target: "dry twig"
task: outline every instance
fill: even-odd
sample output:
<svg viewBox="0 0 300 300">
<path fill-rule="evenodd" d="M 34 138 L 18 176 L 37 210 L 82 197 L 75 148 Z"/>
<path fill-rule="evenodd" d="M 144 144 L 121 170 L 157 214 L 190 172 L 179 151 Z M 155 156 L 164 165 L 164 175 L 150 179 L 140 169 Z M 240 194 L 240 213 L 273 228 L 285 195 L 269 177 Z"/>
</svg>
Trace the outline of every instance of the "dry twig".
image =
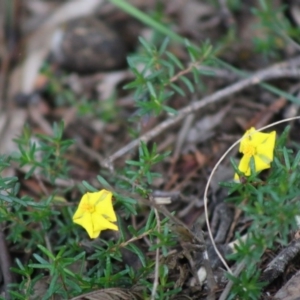
<svg viewBox="0 0 300 300">
<path fill-rule="evenodd" d="M 271 282 L 283 273 L 287 265 L 295 256 L 299 254 L 300 250 L 300 239 L 297 239 L 293 241 L 285 248 L 270 262 L 267 267 L 262 274 L 261 279 L 261 281 L 266 281 L 270 283 Z"/>
<path fill-rule="evenodd" d="M 179 122 L 188 115 L 195 112 L 208 105 L 223 100 L 227 97 L 250 86 L 259 84 L 264 81 L 282 78 L 300 78 L 300 69 L 296 66 L 300 59 L 297 57 L 296 59 L 289 61 L 258 71 L 251 76 L 216 92 L 215 93 L 189 105 L 179 110 L 177 115 L 164 121 L 145 134 L 129 143 L 117 151 L 102 162 L 102 166 L 106 168 L 112 169 L 112 163 L 117 159 L 121 157 L 125 154 L 139 145 L 141 141 L 147 142 L 158 136 L 164 131 Z"/>
</svg>

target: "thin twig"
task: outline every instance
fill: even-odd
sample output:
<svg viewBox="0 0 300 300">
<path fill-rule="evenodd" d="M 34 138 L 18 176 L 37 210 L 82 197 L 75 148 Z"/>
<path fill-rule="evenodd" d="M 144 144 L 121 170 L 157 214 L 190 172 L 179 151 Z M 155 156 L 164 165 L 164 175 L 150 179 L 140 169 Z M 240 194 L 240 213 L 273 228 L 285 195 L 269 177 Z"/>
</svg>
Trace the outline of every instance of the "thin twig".
<svg viewBox="0 0 300 300">
<path fill-rule="evenodd" d="M 150 234 L 153 230 L 154 229 L 151 229 L 135 237 L 131 238 L 128 240 L 118 245 L 119 248 L 123 248 L 125 247 L 129 244 L 137 240 L 141 239 Z M 112 250 L 114 249 L 113 247 Z"/>
<path fill-rule="evenodd" d="M 187 68 L 179 72 L 170 79 L 169 83 L 166 84 L 172 83 L 176 81 L 182 76 L 189 73 L 194 69 L 192 68 L 196 68 L 200 66 L 204 59 L 203 57 L 201 60 L 195 62 L 190 64 Z"/>
<path fill-rule="evenodd" d="M 207 105 L 212 104 L 225 99 L 225 98 L 250 86 L 259 84 L 263 81 L 282 78 L 286 77 L 299 79 L 300 75 L 300 69 L 296 68 L 292 65 L 289 65 L 289 62 L 285 62 L 257 72 L 248 78 L 240 80 L 240 81 L 216 92 L 215 93 L 189 105 L 179 110 L 176 116 L 167 119 L 145 134 L 129 143 L 117 151 L 102 162 L 102 166 L 107 168 L 112 169 L 112 163 L 117 159 L 121 157 L 125 154 L 139 145 L 141 141 L 148 142 L 159 135 L 167 129 L 176 124 L 188 115 L 196 112 Z M 286 67 L 290 66 L 290 68 Z"/>
</svg>

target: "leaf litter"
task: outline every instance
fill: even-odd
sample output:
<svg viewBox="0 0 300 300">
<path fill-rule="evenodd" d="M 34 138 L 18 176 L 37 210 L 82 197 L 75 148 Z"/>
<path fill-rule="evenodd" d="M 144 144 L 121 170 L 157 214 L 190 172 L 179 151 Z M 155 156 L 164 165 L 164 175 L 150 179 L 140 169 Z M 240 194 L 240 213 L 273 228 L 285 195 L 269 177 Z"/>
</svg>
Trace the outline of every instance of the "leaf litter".
<svg viewBox="0 0 300 300">
<path fill-rule="evenodd" d="M 133 138 L 129 133 L 133 126 L 141 133 L 150 131 L 169 116 L 155 118 L 146 116 L 139 121 L 136 117 L 136 110 L 132 93 L 121 88 L 133 78 L 125 64 L 109 71 L 97 65 L 93 75 L 76 67 L 76 52 L 63 54 L 75 60 L 67 63 L 72 66 L 72 74 L 63 68 L 63 64 L 51 59 L 51 42 L 55 37 L 56 31 L 72 20 L 99 18 L 121 39 L 117 43 L 125 43 L 126 55 L 139 50 L 137 36 L 149 37 L 153 31 L 113 6 L 100 0 L 70 1 L 57 4 L 34 0 L 24 4 L 23 15 L 16 20 L 18 29 L 25 28 L 13 51 L 19 55 L 10 57 L 8 44 L 0 49 L 1 80 L 8 83 L 1 92 L 0 115 L 1 154 L 13 153 L 16 149 L 12 142 L 21 132 L 27 122 L 34 133 L 52 135 L 52 121 L 64 120 L 66 125 L 65 137 L 74 139 L 77 143 L 67 157 L 71 167 L 70 181 L 56 180 L 53 187 L 43 178 L 28 179 L 24 178 L 24 170 L 11 168 L 9 173 L 19 176 L 21 180 L 20 194 L 28 194 L 36 199 L 46 190 L 59 189 L 65 185 L 71 187 L 84 180 L 95 186 L 100 186 L 95 179 L 102 168 L 102 161 L 129 143 Z M 259 86 L 253 86 L 227 97 L 226 101 L 205 106 L 201 109 L 193 112 L 181 122 L 163 131 L 153 139 L 161 150 L 177 149 L 175 155 L 156 167 L 155 171 L 162 174 L 162 178 L 153 182 L 153 191 L 165 193 L 160 198 L 168 199 L 167 210 L 176 212 L 184 224 L 196 233 L 206 229 L 204 224 L 203 193 L 207 178 L 218 159 L 247 127 L 261 127 L 284 116 L 291 105 L 285 97 L 278 97 Z M 204 236 L 201 243 L 195 240 L 184 227 L 180 226 L 173 228 L 178 237 L 178 245 L 171 250 L 165 260 L 176 286 L 183 290 L 178 299 L 207 299 L 207 286 L 214 285 L 212 277 L 198 274 L 208 254 L 219 288 L 217 295 L 221 293 L 226 281 L 220 262 Z M 169 1 L 162 9 L 166 19 L 174 24 L 174 30 L 196 43 L 209 39 L 215 44 L 227 31 L 228 20 L 218 7 L 203 1 Z M 249 4 L 242 4 L 238 13 L 233 13 L 234 22 L 238 29 L 238 39 L 226 46 L 221 54 L 222 59 L 250 74 L 268 67 L 281 61 L 278 57 L 259 52 L 253 41 L 259 35 L 262 40 L 269 34 L 254 25 L 258 23 L 257 17 L 250 13 L 249 7 L 257 5 L 251 0 Z M 286 248 L 265 255 L 261 267 L 263 274 L 271 272 L 267 279 L 271 282 L 264 290 L 265 299 L 273 294 L 277 299 L 297 299 L 293 295 L 299 296 L 298 292 L 291 291 L 288 287 L 297 285 L 299 275 L 288 268 L 299 251 L 296 246 L 298 239 L 294 238 Z M 225 253 L 232 251 L 233 228 L 241 232 L 247 228 L 247 221 L 235 209 L 224 204 L 225 193 L 214 181 L 209 204 L 213 233 L 219 248 Z M 237 73 L 214 69 L 215 76 L 203 77 L 202 87 L 193 96 L 186 90 L 186 96 L 176 95 L 172 101 L 172 108 L 181 109 L 195 101 L 216 92 L 238 79 Z M 120 288 L 116 287 L 98 290 L 72 299 L 141 299 L 140 287 Z M 275 87 L 299 93 L 299 85 L 292 80 L 282 79 L 274 82 Z M 147 13 L 155 10 L 155 1 L 134 0 L 134 5 Z M 297 51 L 288 44 L 281 47 L 282 57 L 286 60 L 295 56 Z M 135 156 L 136 152 L 132 149 L 114 162 L 114 168 L 123 167 L 125 160 Z M 217 176 L 221 181 L 232 176 L 228 159 Z M 172 45 L 172 50 L 181 61 L 188 62 L 188 58 L 180 45 Z M 63 203 L 72 204 L 71 200 L 80 194 L 75 190 L 67 197 L 60 195 Z M 132 225 L 139 228 L 148 215 L 144 215 L 139 218 L 132 217 Z M 7 242 L 11 257 L 25 255 L 15 250 L 14 244 Z M 276 255 L 288 258 L 284 266 L 276 264 Z M 299 22 L 299 10 L 287 9 L 292 12 L 293 22 Z M 145 238 L 139 241 L 138 245 L 144 252 L 149 241 Z M 124 255 L 124 261 L 130 264 L 138 258 Z M 88 242 L 81 248 L 92 252 L 93 244 Z M 196 221 L 203 225 L 202 230 L 192 227 Z M 46 291 L 50 282 L 45 279 L 41 284 Z M 40 72 L 46 62 L 49 66 L 48 72 Z M 1 29 L 1 39 L 9 39 Z M 297 131 L 299 124 L 295 122 L 292 130 Z M 36 292 L 36 298 L 43 294 L 45 290 Z M 4 63 L 8 57 L 10 63 L 5 67 Z M 75 29 L 81 34 L 82 26 Z M 98 53 L 91 61 L 102 56 Z M 153 252 L 148 255 L 154 260 Z M 95 50 L 88 55 L 95 56 Z M 24 14 L 27 8 L 30 14 Z M 50 16 L 42 20 L 46 14 Z"/>
</svg>

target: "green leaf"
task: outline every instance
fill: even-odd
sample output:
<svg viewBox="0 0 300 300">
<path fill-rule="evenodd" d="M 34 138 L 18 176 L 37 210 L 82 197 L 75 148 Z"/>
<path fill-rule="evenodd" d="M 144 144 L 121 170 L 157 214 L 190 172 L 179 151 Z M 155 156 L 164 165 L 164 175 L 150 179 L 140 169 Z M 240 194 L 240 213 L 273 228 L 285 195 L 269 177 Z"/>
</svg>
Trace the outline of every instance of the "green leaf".
<svg viewBox="0 0 300 300">
<path fill-rule="evenodd" d="M 300 160 L 300 152 L 299 150 L 293 162 L 292 166 L 292 170 L 294 170 L 299 166 Z"/>
<path fill-rule="evenodd" d="M 33 174 L 37 166 L 32 166 L 28 172 L 26 172 L 25 179 L 26 179 L 30 178 Z"/>
<path fill-rule="evenodd" d="M 286 166 L 289 171 L 291 167 L 289 157 L 288 152 L 285 146 L 283 149 L 283 154 L 285 162 L 285 166 Z"/>
<path fill-rule="evenodd" d="M 60 259 L 66 250 L 67 248 L 67 246 L 62 246 L 55 258 L 55 260 Z"/>
<path fill-rule="evenodd" d="M 0 200 L 10 203 L 13 202 L 12 198 L 8 196 L 1 194 L 0 195 Z"/>
<path fill-rule="evenodd" d="M 151 46 L 143 37 L 139 37 L 139 39 L 140 43 L 141 43 L 149 54 L 152 55 L 152 51 Z"/>
<path fill-rule="evenodd" d="M 54 260 L 55 260 L 55 257 L 48 249 L 41 245 L 37 245 L 38 248 L 51 259 Z M 46 262 L 45 259 L 44 262 Z"/>
<path fill-rule="evenodd" d="M 149 158 L 150 156 L 149 149 L 148 151 L 147 144 L 143 141 L 142 140 L 140 144 L 143 154 L 143 155 L 145 158 Z M 155 148 L 152 149 L 155 150 Z"/>
<path fill-rule="evenodd" d="M 178 111 L 168 106 L 163 106 L 163 108 L 166 112 L 170 113 L 170 114 L 175 116 L 178 115 Z"/>
<path fill-rule="evenodd" d="M 171 61 L 180 69 L 183 70 L 184 68 L 184 67 L 180 61 L 175 55 L 168 51 L 167 50 L 166 54 Z"/>
<path fill-rule="evenodd" d="M 0 200 L 2 200 L 6 202 L 13 203 L 11 202 L 15 202 L 23 206 L 27 206 L 27 203 L 23 201 L 16 197 L 12 196 L 8 196 L 1 194 L 0 195 Z"/>
<path fill-rule="evenodd" d="M 96 192 L 99 190 L 89 184 L 88 182 L 84 181 L 82 181 L 82 185 L 90 192 Z"/>
<path fill-rule="evenodd" d="M 53 268 L 54 267 L 50 264 L 49 263 L 45 264 L 29 264 L 28 266 L 32 268 L 43 269 L 47 269 L 52 270 Z"/>
<path fill-rule="evenodd" d="M 160 56 L 164 54 L 169 43 L 169 39 L 170 38 L 166 37 L 163 42 L 161 46 L 162 47 L 160 47 L 158 52 Z"/>
<path fill-rule="evenodd" d="M 51 282 L 47 290 L 47 291 L 42 299 L 42 300 L 46 300 L 50 299 L 50 297 L 54 294 L 57 289 L 56 283 L 57 283 L 58 278 L 60 275 L 61 274 L 56 274 L 51 278 Z"/>
<path fill-rule="evenodd" d="M 276 148 L 280 147 L 284 147 L 287 142 L 291 127 L 289 125 L 287 126 L 286 126 L 283 132 L 280 136 L 280 137 L 276 139 Z"/>
<path fill-rule="evenodd" d="M 193 77 L 195 83 L 198 84 L 200 83 L 199 74 L 199 73 L 197 69 L 198 68 L 193 67 L 192 69 Z"/>
<path fill-rule="evenodd" d="M 152 181 L 152 176 L 151 172 L 148 172 L 146 173 L 147 181 L 151 186 L 153 179 Z"/>
<path fill-rule="evenodd" d="M 148 75 L 145 79 L 145 81 L 153 81 L 155 79 L 160 80 L 160 75 L 163 74 L 164 70 L 160 69 L 161 70 L 152 71 L 151 74 Z"/>
<path fill-rule="evenodd" d="M 138 161 L 126 160 L 125 163 L 129 165 L 138 166 L 142 166 L 143 164 L 143 163 Z"/>
<path fill-rule="evenodd" d="M 279 95 L 281 97 L 285 98 L 298 105 L 300 105 L 300 98 L 297 97 L 292 94 L 279 89 L 269 84 L 265 83 L 261 82 L 263 83 L 259 83 L 259 85 L 263 87 L 267 90 L 275 94 L 275 95 Z"/>
<path fill-rule="evenodd" d="M 112 190 L 113 189 L 112 187 L 101 175 L 97 175 L 97 179 L 102 186 L 106 189 L 108 190 Z"/>
<path fill-rule="evenodd" d="M 150 95 L 154 97 L 155 98 L 157 98 L 157 96 L 154 88 L 152 83 L 151 82 L 147 82 L 147 87 L 150 93 Z"/>
<path fill-rule="evenodd" d="M 152 229 L 156 226 L 156 221 L 154 211 L 155 210 L 151 209 L 150 213 L 149 213 L 147 221 L 145 227 L 145 231 L 149 231 L 147 230 Z"/>
<path fill-rule="evenodd" d="M 110 0 L 110 2 L 114 4 L 121 9 L 142 22 L 142 23 L 147 25 L 156 30 L 165 36 L 167 36 L 172 39 L 178 42 L 183 43 L 184 43 L 184 39 L 166 26 L 161 23 L 161 21 L 156 20 L 151 17 L 147 14 L 138 9 L 132 5 L 127 1 L 121 0 Z"/>
<path fill-rule="evenodd" d="M 196 62 L 198 58 L 200 52 L 199 48 L 193 45 L 192 46 L 188 40 L 186 40 L 186 47 L 189 55 L 192 62 Z"/>
<path fill-rule="evenodd" d="M 61 140 L 63 134 L 64 128 L 64 123 L 65 122 L 61 121 L 57 124 L 58 123 L 54 122 L 53 127 L 53 132 L 55 139 L 60 140 Z"/>
<path fill-rule="evenodd" d="M 146 265 L 146 260 L 144 254 L 135 244 L 131 243 L 126 246 L 127 250 L 128 249 L 134 253 L 138 256 L 144 268 Z"/>
<path fill-rule="evenodd" d="M 198 73 L 203 75 L 210 76 L 214 77 L 216 73 L 215 71 L 211 70 L 206 70 L 201 68 L 201 66 L 197 69 L 198 71 Z"/>
<path fill-rule="evenodd" d="M 170 86 L 179 94 L 184 97 L 185 95 L 184 91 L 175 84 L 173 83 L 171 83 Z"/>
<path fill-rule="evenodd" d="M 17 292 L 11 290 L 9 291 L 10 295 L 14 297 L 13 299 L 18 300 L 16 299 L 24 300 L 24 294 L 20 294 Z M 1 300 L 5 300 L 4 298 L 0 297 Z"/>
<path fill-rule="evenodd" d="M 134 237 L 138 236 L 139 235 L 137 231 L 132 225 L 128 225 L 127 230 L 128 228 L 129 233 Z"/>
<path fill-rule="evenodd" d="M 173 77 L 175 71 L 174 64 L 173 66 L 170 62 L 163 60 L 160 61 L 161 66 L 163 66 L 167 68 L 168 70 L 169 77 Z M 164 77 L 165 77 L 165 72 L 162 68 L 161 72 L 162 70 L 162 75 L 160 79 L 160 81 L 164 82 L 162 81 L 165 81 L 161 79 Z"/>
<path fill-rule="evenodd" d="M 124 206 L 131 214 L 136 215 L 137 213 L 135 208 L 136 202 L 137 204 L 136 200 L 127 196 L 123 196 L 119 194 L 115 193 L 114 196 L 115 196 L 117 200 L 117 204 L 119 201 L 123 207 Z"/>
<path fill-rule="evenodd" d="M 190 80 L 188 78 L 184 76 L 180 76 L 180 80 L 182 80 L 187 87 L 191 93 L 194 93 L 194 87 Z"/>
</svg>

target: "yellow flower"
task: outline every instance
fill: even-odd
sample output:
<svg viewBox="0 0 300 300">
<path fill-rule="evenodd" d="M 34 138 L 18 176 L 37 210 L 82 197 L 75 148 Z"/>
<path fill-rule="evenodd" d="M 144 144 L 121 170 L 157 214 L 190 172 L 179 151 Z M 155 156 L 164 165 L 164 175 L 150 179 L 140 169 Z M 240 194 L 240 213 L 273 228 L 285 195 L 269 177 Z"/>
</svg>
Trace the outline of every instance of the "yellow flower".
<svg viewBox="0 0 300 300">
<path fill-rule="evenodd" d="M 252 127 L 245 133 L 241 141 L 239 151 L 244 154 L 239 164 L 238 169 L 242 172 L 247 176 L 251 175 L 250 161 L 253 156 L 255 165 L 255 170 L 258 172 L 265 169 L 270 168 L 270 164 L 273 160 L 273 155 L 275 143 L 276 136 L 276 132 L 274 131 L 270 133 L 262 133 L 257 131 Z M 238 180 L 239 178 L 238 174 L 235 174 L 234 179 Z"/>
<path fill-rule="evenodd" d="M 98 192 L 88 193 L 84 194 L 79 204 L 78 208 L 73 217 L 73 222 L 78 224 L 85 228 L 91 238 L 97 238 L 102 230 L 109 229 L 118 230 L 117 225 L 113 224 L 117 219 L 112 204 L 112 193 L 104 189 Z"/>
</svg>

